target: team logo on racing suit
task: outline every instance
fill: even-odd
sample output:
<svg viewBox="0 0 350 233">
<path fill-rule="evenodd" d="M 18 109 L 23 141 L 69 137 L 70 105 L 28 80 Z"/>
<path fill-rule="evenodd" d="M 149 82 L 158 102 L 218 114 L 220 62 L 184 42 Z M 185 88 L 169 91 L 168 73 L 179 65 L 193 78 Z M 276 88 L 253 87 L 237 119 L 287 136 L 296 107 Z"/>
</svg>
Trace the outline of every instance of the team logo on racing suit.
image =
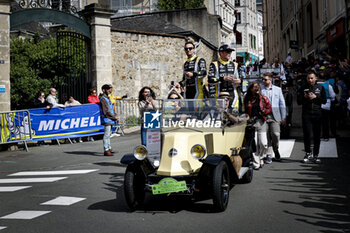
<svg viewBox="0 0 350 233">
<path fill-rule="evenodd" d="M 160 129 L 161 127 L 161 119 L 160 121 L 161 112 L 160 114 L 158 110 L 155 112 L 144 112 L 143 121 L 143 125 L 145 129 Z"/>
</svg>

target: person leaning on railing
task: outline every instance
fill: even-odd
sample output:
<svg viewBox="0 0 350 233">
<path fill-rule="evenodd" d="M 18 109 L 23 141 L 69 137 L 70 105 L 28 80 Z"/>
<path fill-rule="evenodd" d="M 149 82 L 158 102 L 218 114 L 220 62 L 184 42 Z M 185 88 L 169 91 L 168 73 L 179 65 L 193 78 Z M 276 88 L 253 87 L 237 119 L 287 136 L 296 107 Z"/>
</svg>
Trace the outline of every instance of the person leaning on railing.
<svg viewBox="0 0 350 233">
<path fill-rule="evenodd" d="M 65 105 L 61 104 L 59 104 L 56 96 L 57 92 L 55 88 L 50 88 L 49 91 L 50 94 L 48 95 L 46 99 L 48 103 L 52 104 L 52 107 L 58 107 L 65 108 Z"/>
<path fill-rule="evenodd" d="M 65 106 L 77 106 L 82 104 L 79 101 L 75 100 L 73 96 L 70 95 L 67 101 L 65 102 Z M 72 141 L 74 143 L 76 143 L 76 139 L 79 140 L 77 141 L 81 143 L 83 142 L 81 137 L 76 137 L 78 138 L 73 138 Z"/>
<path fill-rule="evenodd" d="M 88 97 L 88 103 L 99 103 L 100 101 L 97 95 L 97 93 L 96 89 L 92 88 L 94 89 L 90 89 L 89 92 L 90 93 Z"/>
<path fill-rule="evenodd" d="M 33 107 L 36 108 L 45 108 L 49 109 L 54 105 L 50 104 L 47 100 L 46 102 L 45 96 L 45 93 L 43 91 L 39 91 L 36 98 L 34 100 Z"/>
</svg>

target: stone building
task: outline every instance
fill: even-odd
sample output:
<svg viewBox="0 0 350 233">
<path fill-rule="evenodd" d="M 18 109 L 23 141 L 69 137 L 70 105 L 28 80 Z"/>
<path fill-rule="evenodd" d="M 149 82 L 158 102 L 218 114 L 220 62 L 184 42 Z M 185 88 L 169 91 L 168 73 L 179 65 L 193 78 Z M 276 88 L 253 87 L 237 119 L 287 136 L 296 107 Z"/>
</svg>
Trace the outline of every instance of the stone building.
<svg viewBox="0 0 350 233">
<path fill-rule="evenodd" d="M 207 14 L 205 9 L 195 9 L 197 10 L 178 11 L 174 11 L 166 13 L 152 13 L 148 14 L 114 18 L 111 20 L 112 28 L 111 36 L 112 58 L 112 81 L 118 95 L 122 95 L 126 94 L 130 97 L 137 98 L 138 92 L 143 86 L 149 86 L 154 89 L 158 97 L 163 98 L 167 96 L 169 86 L 172 81 L 179 82 L 183 77 L 182 65 L 187 58 L 183 50 L 184 44 L 187 40 L 191 40 L 199 44 L 196 52 L 198 56 L 205 58 L 208 68 L 211 61 L 217 59 L 217 49 L 219 42 L 220 22 L 218 18 Z M 197 20 L 190 20 L 186 23 L 185 19 L 191 19 L 191 17 L 184 16 L 185 13 L 189 16 L 197 16 Z M 196 26 L 201 22 L 208 22 L 200 27 Z M 174 24 L 168 22 L 167 18 L 171 18 Z M 211 31 L 208 30 L 210 25 Z M 183 26 L 187 28 L 179 27 Z"/>
</svg>

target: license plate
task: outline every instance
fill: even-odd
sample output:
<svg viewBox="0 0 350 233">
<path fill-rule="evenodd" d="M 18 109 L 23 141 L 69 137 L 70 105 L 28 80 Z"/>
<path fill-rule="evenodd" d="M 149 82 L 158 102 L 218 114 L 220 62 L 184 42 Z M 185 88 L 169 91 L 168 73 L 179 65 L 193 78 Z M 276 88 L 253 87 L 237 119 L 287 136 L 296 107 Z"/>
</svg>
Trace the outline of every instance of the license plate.
<svg viewBox="0 0 350 233">
<path fill-rule="evenodd" d="M 152 194 L 154 195 L 161 194 L 178 192 L 187 190 L 186 182 L 184 181 L 178 181 L 172 178 L 165 178 L 161 180 L 160 180 L 158 184 L 152 185 Z"/>
</svg>

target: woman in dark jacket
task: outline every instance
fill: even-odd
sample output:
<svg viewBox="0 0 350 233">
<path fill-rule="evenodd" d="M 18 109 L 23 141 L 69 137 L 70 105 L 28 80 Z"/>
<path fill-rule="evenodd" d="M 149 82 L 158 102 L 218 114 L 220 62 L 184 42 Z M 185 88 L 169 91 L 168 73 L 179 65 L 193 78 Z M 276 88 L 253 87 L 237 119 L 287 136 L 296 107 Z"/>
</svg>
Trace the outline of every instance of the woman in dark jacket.
<svg viewBox="0 0 350 233">
<path fill-rule="evenodd" d="M 34 108 L 42 108 L 47 107 L 45 108 L 49 109 L 52 107 L 52 103 L 51 105 L 50 103 L 46 101 L 45 97 L 45 93 L 43 91 L 39 91 L 35 99 L 34 100 Z"/>
<path fill-rule="evenodd" d="M 253 165 L 256 170 L 262 167 L 264 163 L 263 161 L 263 157 L 266 156 L 267 145 L 268 141 L 267 142 L 266 125 L 266 116 L 271 113 L 271 106 L 269 101 L 267 97 L 261 95 L 260 88 L 260 83 L 253 81 L 248 87 L 246 95 L 244 98 L 244 104 L 246 113 L 250 116 L 250 122 L 257 133 L 257 141 L 258 149 L 257 153 L 253 153 Z"/>
</svg>

